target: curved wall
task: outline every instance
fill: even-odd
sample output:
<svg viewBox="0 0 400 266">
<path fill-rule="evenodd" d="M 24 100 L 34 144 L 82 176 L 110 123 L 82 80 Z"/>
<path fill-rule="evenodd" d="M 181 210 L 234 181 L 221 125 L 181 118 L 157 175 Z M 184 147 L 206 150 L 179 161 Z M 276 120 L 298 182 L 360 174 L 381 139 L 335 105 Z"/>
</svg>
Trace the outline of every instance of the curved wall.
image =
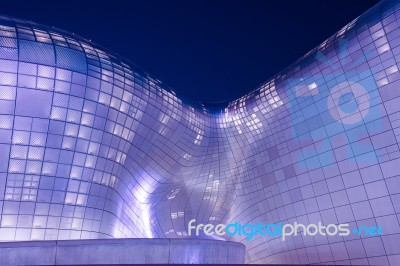
<svg viewBox="0 0 400 266">
<path fill-rule="evenodd" d="M 263 84 L 255 91 L 218 109 L 191 105 L 182 101 L 171 91 L 164 89 L 164 85 L 121 58 L 80 37 L 30 22 L 4 17 L 0 19 L 0 235 L 1 241 L 115 238 L 188 238 L 187 223 L 194 218 L 199 223 L 255 223 L 259 221 L 271 223 L 348 223 L 352 226 L 383 225 L 384 236 L 314 237 L 294 236 L 285 241 L 278 238 L 257 236 L 248 242 L 243 235 L 226 239 L 245 243 L 247 250 L 247 261 L 255 263 L 345 263 L 378 264 L 399 263 L 400 241 L 399 212 L 400 208 L 399 147 L 399 84 L 400 34 L 399 1 L 384 1 L 353 21 L 290 67 Z"/>
</svg>

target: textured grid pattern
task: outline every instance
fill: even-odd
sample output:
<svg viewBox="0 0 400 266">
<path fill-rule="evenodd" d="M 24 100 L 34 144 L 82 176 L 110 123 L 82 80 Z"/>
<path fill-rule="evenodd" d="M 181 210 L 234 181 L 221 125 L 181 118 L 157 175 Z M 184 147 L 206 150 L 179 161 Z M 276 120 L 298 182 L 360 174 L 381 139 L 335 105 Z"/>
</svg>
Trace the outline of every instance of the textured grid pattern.
<svg viewBox="0 0 400 266">
<path fill-rule="evenodd" d="M 384 229 L 384 236 L 314 237 L 299 235 L 283 241 L 279 238 L 256 237 L 250 241 L 238 236 L 230 239 L 247 245 L 249 263 L 277 263 L 400 264 L 400 153 L 399 149 L 400 135 L 400 5 L 398 1 L 385 1 L 353 21 L 290 67 L 247 95 L 220 108 L 185 104 L 162 84 L 125 60 L 86 40 L 68 33 L 32 23 L 4 17 L 0 18 L 0 241 L 144 237 L 187 237 L 187 222 L 194 218 L 200 223 L 258 222 L 347 223 L 355 226 L 380 224 Z"/>
</svg>

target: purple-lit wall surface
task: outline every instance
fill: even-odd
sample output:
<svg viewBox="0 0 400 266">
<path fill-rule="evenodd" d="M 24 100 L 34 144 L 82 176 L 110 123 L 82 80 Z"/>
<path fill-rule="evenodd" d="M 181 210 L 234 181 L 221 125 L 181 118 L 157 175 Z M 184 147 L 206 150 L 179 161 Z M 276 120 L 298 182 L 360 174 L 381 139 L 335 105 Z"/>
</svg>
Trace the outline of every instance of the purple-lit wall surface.
<svg viewBox="0 0 400 266">
<path fill-rule="evenodd" d="M 188 235 L 188 222 L 195 218 L 197 223 L 226 224 L 234 222 L 255 224 L 259 221 L 267 223 L 316 223 L 331 224 L 348 223 L 352 227 L 378 225 L 383 228 L 383 235 L 317 236 L 296 235 L 285 239 L 258 235 L 247 241 L 245 236 L 219 237 L 246 244 L 248 263 L 345 263 L 378 265 L 385 264 L 400 265 L 400 71 L 400 1 L 384 1 L 347 25 L 295 63 L 250 93 L 236 100 L 220 106 L 195 104 L 180 100 L 173 91 L 132 64 L 85 39 L 56 29 L 7 17 L 0 17 L 0 241 L 120 238 L 215 238 L 204 235 Z"/>
<path fill-rule="evenodd" d="M 123 239 L 110 238 L 108 239 L 89 239 L 67 240 L 47 240 L 4 242 L 0 242 L 0 265 L 4 266 L 9 265 L 27 265 L 31 266 L 36 265 L 109 265 L 107 266 L 116 265 L 153 264 L 161 265 L 166 264 L 226 264 L 230 265 L 237 264 L 243 264 L 245 260 L 245 248 L 244 244 L 229 241 L 225 241 L 205 239 L 177 239 L 164 238 L 160 239 L 148 238 L 137 238 Z"/>
</svg>

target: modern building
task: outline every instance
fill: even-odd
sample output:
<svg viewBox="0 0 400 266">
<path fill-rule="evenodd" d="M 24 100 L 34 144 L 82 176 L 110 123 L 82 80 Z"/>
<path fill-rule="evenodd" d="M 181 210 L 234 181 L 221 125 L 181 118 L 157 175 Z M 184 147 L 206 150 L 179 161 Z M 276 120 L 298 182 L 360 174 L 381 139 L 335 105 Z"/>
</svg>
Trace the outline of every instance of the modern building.
<svg viewBox="0 0 400 266">
<path fill-rule="evenodd" d="M 383 1 L 354 20 L 296 62 L 245 96 L 224 105 L 193 104 L 182 100 L 163 84 L 124 59 L 87 40 L 70 33 L 31 22 L 2 16 L 0 22 L 0 241 L 124 238 L 213 238 L 241 242 L 247 246 L 247 263 L 283 263 L 400 265 L 400 259 L 400 29 L 400 1 Z M 286 238 L 256 235 L 249 241 L 245 235 L 189 235 L 188 224 L 195 218 L 197 224 L 259 223 L 349 224 L 349 229 L 376 226 L 383 228 L 383 234 L 318 235 L 314 236 L 300 234 Z"/>
</svg>

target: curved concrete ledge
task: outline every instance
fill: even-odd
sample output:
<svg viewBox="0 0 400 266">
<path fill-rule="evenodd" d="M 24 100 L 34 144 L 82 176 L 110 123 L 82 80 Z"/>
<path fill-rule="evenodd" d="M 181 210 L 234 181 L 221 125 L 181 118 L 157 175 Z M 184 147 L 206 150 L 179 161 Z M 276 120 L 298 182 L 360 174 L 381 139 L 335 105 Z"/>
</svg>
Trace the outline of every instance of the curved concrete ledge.
<svg viewBox="0 0 400 266">
<path fill-rule="evenodd" d="M 240 243 L 224 241 L 210 240 L 178 239 L 95 239 L 93 240 L 75 240 L 41 241 L 7 242 L 0 243 L 0 265 L 64 265 L 123 264 L 238 264 L 245 263 L 245 246 Z"/>
</svg>

